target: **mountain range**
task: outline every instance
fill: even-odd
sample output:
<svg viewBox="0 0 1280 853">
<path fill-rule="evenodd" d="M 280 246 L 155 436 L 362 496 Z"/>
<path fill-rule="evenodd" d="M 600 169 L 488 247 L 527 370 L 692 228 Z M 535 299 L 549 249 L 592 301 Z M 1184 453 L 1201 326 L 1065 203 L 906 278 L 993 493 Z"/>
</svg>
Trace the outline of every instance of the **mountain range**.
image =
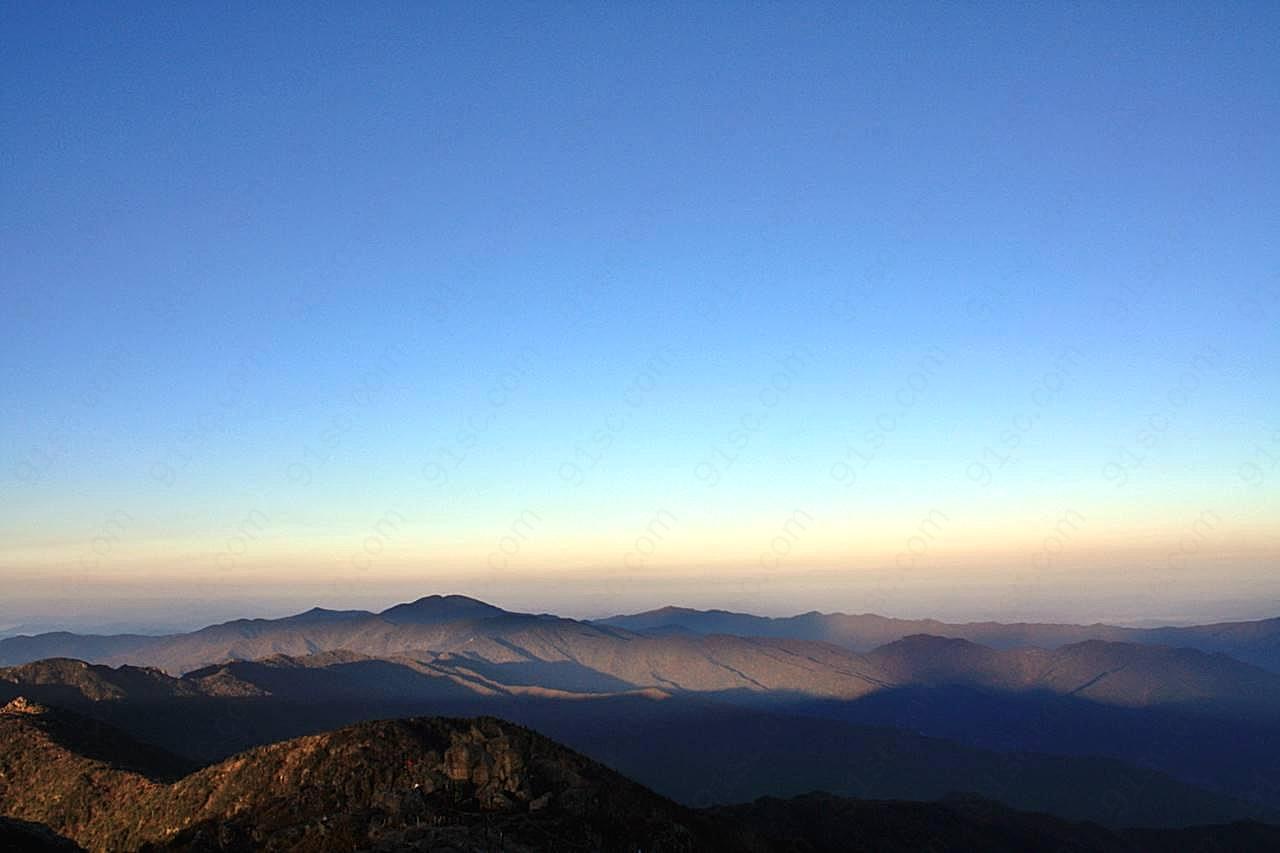
<svg viewBox="0 0 1280 853">
<path fill-rule="evenodd" d="M 142 746 L 103 752 L 142 757 L 113 763 L 160 785 L 269 745 L 381 719 L 498 718 L 539 732 L 706 818 L 714 810 L 767 797 L 757 811 L 768 816 L 778 801 L 789 815 L 813 806 L 804 797 L 815 790 L 856 803 L 837 812 L 863 815 L 863 803 L 931 802 L 937 819 L 955 827 L 983 817 L 983 803 L 1097 825 L 1103 835 L 1134 827 L 1173 829 L 1250 820 L 1280 823 L 1280 675 L 1219 651 L 1160 643 L 1188 631 L 1203 641 L 1211 630 L 1169 629 L 1138 642 L 1079 638 L 1061 626 L 985 626 L 975 634 L 991 642 L 930 633 L 895 634 L 922 625 L 872 617 L 806 615 L 789 620 L 674 609 L 592 622 L 509 611 L 463 596 L 430 596 L 380 612 L 315 609 L 284 619 L 244 619 L 164 637 L 49 634 L 0 640 L 0 704 L 18 699 L 50 708 L 35 717 L 75 713 Z M 819 640 L 806 628 L 823 622 L 873 624 L 886 642 L 868 648 L 851 633 Z M 1262 654 L 1270 622 L 1225 632 Z M 0 809 L 0 813 L 69 834 L 62 823 Z M 167 769 L 141 764 L 147 748 L 167 755 Z M 914 814 L 907 806 L 890 804 L 875 814 Z M 933 630 L 973 629 L 928 622 Z M 129 844 L 159 843 L 130 835 Z M 1045 630 L 1043 646 L 1027 642 Z"/>
<path fill-rule="evenodd" d="M 1280 672 L 1280 618 L 1185 627 L 1134 628 L 1099 624 L 1090 625 L 980 622 L 955 624 L 930 619 L 908 620 L 873 615 L 811 612 L 789 617 L 765 617 L 719 610 L 699 610 L 667 606 L 658 610 L 597 620 L 601 623 L 643 633 L 731 634 L 741 636 L 778 637 L 826 642 L 863 653 L 911 635 L 930 635 L 967 640 L 997 649 L 1028 647 L 1048 649 L 1090 641 L 1170 646 L 1224 654 L 1274 672 Z"/>
<path fill-rule="evenodd" d="M 178 674 L 229 661 L 343 650 L 382 658 L 406 653 L 479 676 L 500 676 L 499 680 L 590 692 L 648 688 L 702 692 L 795 693 L 852 699 L 885 688 L 941 680 L 1084 695 L 1105 702 L 1212 708 L 1242 713 L 1269 712 L 1280 696 L 1280 673 L 1246 663 L 1280 649 L 1280 620 L 1215 626 L 1145 630 L 1053 625 L 947 624 L 812 613 L 779 620 L 719 611 L 662 610 L 594 622 L 512 612 L 463 596 L 431 596 L 380 612 L 313 610 L 276 620 L 237 620 L 184 634 L 156 637 L 49 634 L 0 640 L 0 666 L 64 656 L 94 662 L 149 666 Z M 970 641 L 940 644 L 931 637 Z"/>
</svg>

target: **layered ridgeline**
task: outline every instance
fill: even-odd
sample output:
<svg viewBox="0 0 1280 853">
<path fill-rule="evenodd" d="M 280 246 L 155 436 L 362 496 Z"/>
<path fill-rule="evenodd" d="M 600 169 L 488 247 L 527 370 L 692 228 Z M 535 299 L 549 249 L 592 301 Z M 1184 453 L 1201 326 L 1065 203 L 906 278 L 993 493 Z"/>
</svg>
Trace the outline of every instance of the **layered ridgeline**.
<svg viewBox="0 0 1280 853">
<path fill-rule="evenodd" d="M 529 851 L 549 849 L 615 851 L 870 851 L 881 853 L 925 849 L 1112 851 L 1268 851 L 1280 844 L 1280 829 L 1250 823 L 1175 831 L 1113 830 L 1015 811 L 971 798 L 932 804 L 861 802 L 816 796 L 699 811 L 682 807 L 533 732 L 498 719 L 421 718 L 367 723 L 261 747 L 178 777 L 179 762 L 96 723 L 22 699 L 0 708 L 0 843 L 17 850 L 159 851 L 344 850 L 413 851 Z"/>
<path fill-rule="evenodd" d="M 963 686 L 1010 694 L 1069 697 L 1110 706 L 1159 709 L 1243 720 L 1273 721 L 1280 717 L 1280 676 L 1222 655 L 1168 647 L 1090 641 L 1054 649 L 994 649 L 963 640 L 914 635 L 863 654 L 816 642 L 723 636 L 653 638 L 560 619 L 505 617 L 435 623 L 429 637 L 405 637 L 333 636 L 331 624 L 313 623 L 306 629 L 279 627 L 285 620 L 256 624 L 252 641 L 229 643 L 217 656 L 223 661 L 190 670 L 177 680 L 155 666 L 88 667 L 75 659 L 57 658 L 0 669 L 0 695 L 28 684 L 62 685 L 81 698 L 273 695 L 293 691 L 313 696 L 334 694 L 373 699 L 407 695 L 445 699 L 493 696 L 569 697 L 591 695 L 701 696 L 754 705 L 813 699 L 852 700 L 919 687 Z M 192 642 L 185 636 L 137 657 L 172 657 L 172 645 Z"/>
<path fill-rule="evenodd" d="M 658 610 L 598 620 L 598 624 L 609 625 L 641 633 L 664 634 L 682 633 L 703 635 L 718 634 L 810 640 L 832 643 L 862 653 L 913 635 L 929 635 L 966 640 L 1000 649 L 1027 647 L 1050 649 L 1091 641 L 1170 646 L 1222 654 L 1280 673 L 1280 618 L 1254 621 L 1220 623 L 1188 627 L 1131 628 L 1099 624 L 1090 625 L 980 622 L 955 624 L 930 619 L 916 620 L 895 619 L 876 615 L 811 612 L 789 617 L 765 617 L 719 610 L 698 610 L 669 606 Z"/>
<path fill-rule="evenodd" d="M 881 617 L 811 614 L 781 619 L 675 608 L 593 622 L 511 612 L 462 596 L 431 596 L 378 613 L 316 609 L 288 618 L 236 620 L 180 635 L 99 637 L 60 633 L 0 640 L 0 666 L 60 657 L 99 663 L 151 666 L 176 675 L 223 662 L 341 650 L 378 658 L 404 655 L 470 663 L 475 673 L 511 683 L 596 692 L 645 687 L 704 692 L 736 690 L 797 693 L 849 698 L 913 682 L 915 667 L 889 666 L 866 653 L 916 635 L 968 640 L 1008 654 L 998 658 L 1001 683 L 1056 692 L 1092 691 L 1118 669 L 1156 667 L 1167 686 L 1159 692 L 1159 702 L 1212 702 L 1228 693 L 1252 694 L 1268 709 L 1280 693 L 1280 672 L 1268 677 L 1247 666 L 1231 667 L 1221 654 L 1265 668 L 1272 662 L 1280 669 L 1280 620 L 1190 628 L 1135 629 L 1095 626 L 967 624 L 896 620 Z M 1141 691 L 1110 688 L 1094 692 L 1128 705 L 1147 704 Z M 1187 649 L 1205 654 L 1141 652 L 1133 646 Z M 1184 694 L 1170 687 L 1174 679 L 1189 686 Z M 1060 673 L 1064 661 L 1072 676 Z"/>
</svg>

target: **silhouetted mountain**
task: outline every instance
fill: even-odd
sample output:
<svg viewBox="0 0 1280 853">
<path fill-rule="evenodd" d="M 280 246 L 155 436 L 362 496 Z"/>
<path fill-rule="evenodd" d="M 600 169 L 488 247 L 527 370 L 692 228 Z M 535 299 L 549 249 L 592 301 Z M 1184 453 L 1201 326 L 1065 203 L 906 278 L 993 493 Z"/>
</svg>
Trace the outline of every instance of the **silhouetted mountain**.
<svg viewBox="0 0 1280 853">
<path fill-rule="evenodd" d="M 413 602 L 394 606 L 382 612 L 380 616 L 383 620 L 395 624 L 415 624 L 422 625 L 470 619 L 483 619 L 507 614 L 505 610 L 478 600 L 458 595 L 431 595 Z"/>
</svg>

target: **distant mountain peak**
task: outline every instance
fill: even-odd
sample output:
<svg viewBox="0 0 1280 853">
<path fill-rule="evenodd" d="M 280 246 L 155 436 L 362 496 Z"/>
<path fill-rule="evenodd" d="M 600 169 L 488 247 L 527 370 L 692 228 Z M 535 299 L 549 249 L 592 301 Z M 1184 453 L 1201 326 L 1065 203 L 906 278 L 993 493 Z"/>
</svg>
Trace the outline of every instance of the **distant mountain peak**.
<svg viewBox="0 0 1280 853">
<path fill-rule="evenodd" d="M 286 618 L 284 621 L 300 624 L 352 620 L 364 618 L 370 618 L 374 615 L 368 611 L 356 610 L 336 610 L 316 606 L 306 611 Z"/>
<path fill-rule="evenodd" d="M 909 635 L 889 645 L 892 646 L 933 647 L 940 648 L 982 648 L 979 644 L 962 638 L 946 637 L 924 633 L 918 633 Z"/>
<path fill-rule="evenodd" d="M 408 603 L 396 605 L 378 614 L 382 619 L 394 623 L 409 623 L 418 624 L 477 618 L 487 618 L 507 614 L 503 609 L 476 599 L 460 595 L 429 595 Z"/>
</svg>

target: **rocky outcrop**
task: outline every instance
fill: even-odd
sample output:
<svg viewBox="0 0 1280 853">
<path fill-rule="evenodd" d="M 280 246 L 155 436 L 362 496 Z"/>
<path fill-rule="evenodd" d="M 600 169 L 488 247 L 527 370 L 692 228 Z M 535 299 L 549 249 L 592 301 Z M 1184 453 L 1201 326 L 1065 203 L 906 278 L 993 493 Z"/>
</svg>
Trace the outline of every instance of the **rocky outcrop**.
<svg viewBox="0 0 1280 853">
<path fill-rule="evenodd" d="M 368 723 L 261 747 L 170 782 L 115 765 L 104 756 L 87 756 L 73 741 L 74 717 L 15 699 L 0 717 L 0 812 L 40 822 L 91 850 L 205 849 L 419 849 L 433 837 L 459 836 L 502 841 L 495 849 L 536 849 L 548 838 L 557 838 L 574 850 L 714 850 L 724 846 L 723 833 L 711 829 L 707 818 L 683 808 L 529 730 L 494 718 L 459 719 L 425 718 Z"/>
</svg>

